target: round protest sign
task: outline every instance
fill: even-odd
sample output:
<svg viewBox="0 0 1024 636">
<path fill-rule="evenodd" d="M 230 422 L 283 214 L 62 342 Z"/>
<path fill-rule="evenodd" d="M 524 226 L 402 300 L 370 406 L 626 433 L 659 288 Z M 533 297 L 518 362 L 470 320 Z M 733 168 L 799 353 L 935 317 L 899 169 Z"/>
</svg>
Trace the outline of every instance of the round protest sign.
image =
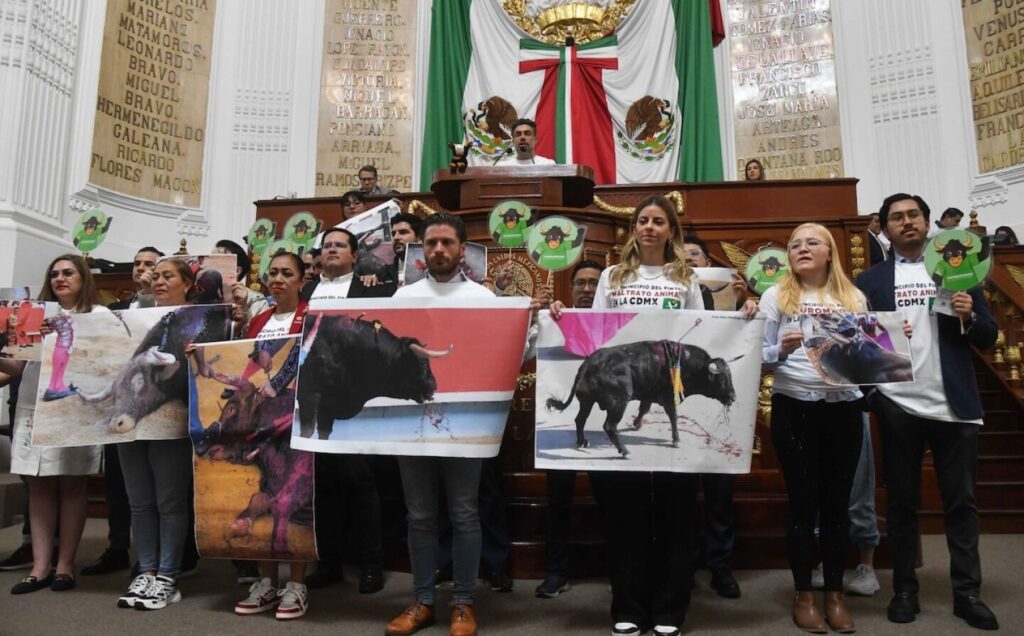
<svg viewBox="0 0 1024 636">
<path fill-rule="evenodd" d="M 760 249 L 751 256 L 746 266 L 744 274 L 750 288 L 758 294 L 762 294 L 777 283 L 788 269 L 788 262 L 786 250 L 780 247 L 768 246 Z"/>
<path fill-rule="evenodd" d="M 511 248 L 524 245 L 527 241 L 532 214 L 532 210 L 526 204 L 519 201 L 512 200 L 499 203 L 489 215 L 489 230 L 493 239 L 499 246 Z"/>
<path fill-rule="evenodd" d="M 300 254 L 308 251 L 313 248 L 315 239 L 323 223 L 310 212 L 303 211 L 295 214 L 287 221 L 282 232 L 282 239 L 290 241 Z"/>
<path fill-rule="evenodd" d="M 272 221 L 268 219 L 257 219 L 250 227 L 247 236 L 247 242 L 251 253 L 259 255 L 274 238 L 276 229 L 276 224 Z"/>
<path fill-rule="evenodd" d="M 91 209 L 81 214 L 75 223 L 72 233 L 74 245 L 83 253 L 92 251 L 98 248 L 105 239 L 113 219 L 98 209 Z"/>
<path fill-rule="evenodd" d="M 527 250 L 530 258 L 539 268 L 550 271 L 560 271 L 572 267 L 582 254 L 587 227 L 576 223 L 564 216 L 550 216 L 541 220 L 530 228 L 527 241 Z"/>
<path fill-rule="evenodd" d="M 990 237 L 982 237 L 963 229 L 948 229 L 935 234 L 925 246 L 924 259 L 926 271 L 939 288 L 952 292 L 967 291 L 981 284 L 989 274 L 992 266 Z"/>
</svg>

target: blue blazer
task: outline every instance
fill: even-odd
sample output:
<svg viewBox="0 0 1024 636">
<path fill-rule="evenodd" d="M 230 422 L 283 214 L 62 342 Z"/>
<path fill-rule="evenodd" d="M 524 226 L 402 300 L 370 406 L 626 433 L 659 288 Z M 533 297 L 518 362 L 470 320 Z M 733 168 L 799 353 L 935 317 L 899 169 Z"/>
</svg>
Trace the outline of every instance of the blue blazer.
<svg viewBox="0 0 1024 636">
<path fill-rule="evenodd" d="M 997 327 L 980 289 L 976 288 L 968 292 L 972 296 L 975 319 L 967 334 L 961 334 L 960 321 L 955 317 L 942 314 L 937 314 L 939 354 L 944 388 L 947 399 L 952 411 L 957 417 L 967 420 L 984 417 L 976 380 L 970 346 L 985 350 L 994 345 L 997 335 Z M 892 257 L 861 273 L 856 280 L 856 284 L 866 296 L 870 309 L 874 311 L 896 311 L 894 292 L 896 258 Z"/>
</svg>

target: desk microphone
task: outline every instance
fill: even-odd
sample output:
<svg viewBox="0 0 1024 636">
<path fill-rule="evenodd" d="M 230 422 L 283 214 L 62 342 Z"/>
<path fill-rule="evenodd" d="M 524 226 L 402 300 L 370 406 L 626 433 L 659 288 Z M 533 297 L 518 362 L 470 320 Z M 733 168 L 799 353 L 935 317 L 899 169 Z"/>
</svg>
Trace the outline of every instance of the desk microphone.
<svg viewBox="0 0 1024 636">
<path fill-rule="evenodd" d="M 495 160 L 492 164 L 492 167 L 496 165 L 499 162 L 506 156 L 514 152 L 513 146 L 507 146 L 504 150 Z"/>
</svg>

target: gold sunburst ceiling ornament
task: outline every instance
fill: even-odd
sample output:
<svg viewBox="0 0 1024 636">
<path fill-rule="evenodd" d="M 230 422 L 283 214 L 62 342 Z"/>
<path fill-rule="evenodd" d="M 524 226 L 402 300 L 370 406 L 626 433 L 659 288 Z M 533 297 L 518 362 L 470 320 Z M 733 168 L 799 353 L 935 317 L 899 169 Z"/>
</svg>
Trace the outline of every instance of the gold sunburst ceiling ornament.
<svg viewBox="0 0 1024 636">
<path fill-rule="evenodd" d="M 504 0 L 503 8 L 516 24 L 534 38 L 546 43 L 555 45 L 564 44 L 567 38 L 572 37 L 578 45 L 602 38 L 613 32 L 637 0 Z"/>
</svg>

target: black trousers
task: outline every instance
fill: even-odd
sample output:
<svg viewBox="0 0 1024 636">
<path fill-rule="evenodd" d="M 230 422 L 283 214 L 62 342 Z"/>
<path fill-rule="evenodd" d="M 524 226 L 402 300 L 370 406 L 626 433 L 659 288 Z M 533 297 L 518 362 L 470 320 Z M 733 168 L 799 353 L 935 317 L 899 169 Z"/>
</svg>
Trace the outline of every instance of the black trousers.
<svg viewBox="0 0 1024 636">
<path fill-rule="evenodd" d="M 980 594 L 981 572 L 979 549 L 979 522 L 975 496 L 978 425 L 930 420 L 909 414 L 885 396 L 877 393 L 870 402 L 879 419 L 882 444 L 884 474 L 887 492 L 887 519 L 888 535 L 893 544 L 893 587 L 896 592 L 918 593 L 919 585 L 914 569 L 918 546 L 918 518 L 921 466 L 925 442 L 931 449 L 943 503 L 947 544 L 950 556 L 950 572 L 954 597 L 975 596 Z"/>
<path fill-rule="evenodd" d="M 344 559 L 348 558 L 361 565 L 380 565 L 382 560 L 382 509 L 370 456 L 317 453 L 315 465 L 315 520 L 318 552 L 321 561 L 339 567 Z"/>
<path fill-rule="evenodd" d="M 691 554 L 698 482 L 696 474 L 657 472 L 603 472 L 593 471 L 589 473 L 595 494 L 601 502 L 612 592 L 611 616 L 614 622 L 632 622 L 645 631 L 656 625 L 682 625 L 689 607 L 693 574 Z"/>
<path fill-rule="evenodd" d="M 779 393 L 772 395 L 772 412 L 771 431 L 773 443 L 783 471 L 789 502 L 789 511 L 786 536 L 787 551 L 796 591 L 812 591 L 811 577 L 815 564 L 815 521 L 819 519 L 821 557 L 826 591 L 839 591 L 843 589 L 843 573 L 849 542 L 849 524 L 848 503 L 862 444 L 863 428 L 861 402 L 810 402 L 798 400 Z"/>
<path fill-rule="evenodd" d="M 576 471 L 550 470 L 546 472 L 547 496 L 547 505 L 545 535 L 546 573 L 568 579 L 569 573 L 569 552 L 571 513 L 571 508 L 576 475 Z"/>
<path fill-rule="evenodd" d="M 116 444 L 106 444 L 103 449 L 104 457 L 104 478 L 108 511 L 108 540 L 110 549 L 127 551 L 130 546 L 131 511 L 126 491 Z"/>
<path fill-rule="evenodd" d="M 735 474 L 713 474 L 709 473 L 700 475 L 704 499 L 704 519 L 703 534 L 708 568 L 712 571 L 730 568 L 735 545 L 736 529 L 736 519 L 733 500 L 736 478 Z"/>
</svg>

